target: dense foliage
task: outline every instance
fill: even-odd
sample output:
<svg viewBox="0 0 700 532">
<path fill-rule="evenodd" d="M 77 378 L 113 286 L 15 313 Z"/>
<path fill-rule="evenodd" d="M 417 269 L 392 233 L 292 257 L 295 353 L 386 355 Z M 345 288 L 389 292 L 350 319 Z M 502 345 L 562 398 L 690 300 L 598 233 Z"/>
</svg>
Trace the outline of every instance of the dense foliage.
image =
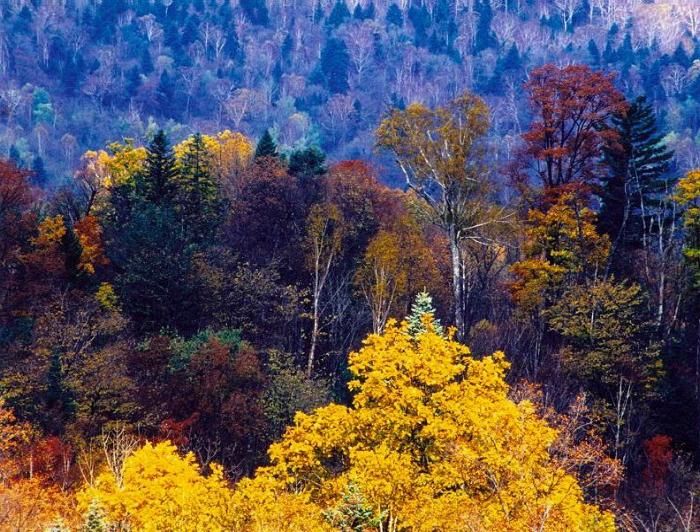
<svg viewBox="0 0 700 532">
<path fill-rule="evenodd" d="M 0 1 L 0 105 L 5 117 L 0 132 L 0 306 L 0 529 L 17 530 L 525 530 L 700 529 L 695 497 L 700 484 L 700 176 L 695 143 L 700 11 L 684 2 L 524 1 L 293 5 L 204 1 L 33 1 Z"/>
</svg>

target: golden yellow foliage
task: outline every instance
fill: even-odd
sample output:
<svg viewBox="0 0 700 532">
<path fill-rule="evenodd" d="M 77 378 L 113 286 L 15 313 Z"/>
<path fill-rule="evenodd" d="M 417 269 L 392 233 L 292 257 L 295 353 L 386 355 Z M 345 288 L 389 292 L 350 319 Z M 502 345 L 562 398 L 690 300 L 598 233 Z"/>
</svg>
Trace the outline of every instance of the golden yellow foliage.
<svg viewBox="0 0 700 532">
<path fill-rule="evenodd" d="M 126 139 L 125 144 L 115 142 L 108 145 L 108 150 L 90 151 L 85 152 L 81 159 L 82 168 L 79 172 L 82 179 L 92 184 L 96 190 L 124 184 L 130 181 L 137 172 L 143 170 L 147 155 L 146 147 L 136 147 L 131 139 Z"/>
<path fill-rule="evenodd" d="M 252 142 L 241 133 L 225 130 L 214 136 L 202 135 L 202 140 L 209 157 L 208 162 L 214 175 L 220 180 L 237 174 L 251 161 L 254 149 Z M 174 147 L 174 153 L 179 161 L 192 143 L 193 137 L 189 137 Z"/>
<path fill-rule="evenodd" d="M 526 230 L 524 248 L 526 259 L 513 265 L 511 269 L 515 277 L 510 289 L 514 298 L 522 309 L 531 310 L 545 303 L 548 295 L 558 290 L 568 276 L 577 276 L 602 269 L 609 255 L 610 245 L 608 237 L 597 232 L 596 225 L 596 214 L 589 208 L 582 204 L 575 191 L 564 191 L 557 197 L 555 202 L 544 210 L 531 209 L 528 214 L 528 225 Z"/>
<path fill-rule="evenodd" d="M 119 481 L 112 471 L 106 471 L 97 478 L 94 486 L 89 486 L 77 495 L 80 508 L 84 513 L 93 500 L 97 500 L 104 507 L 109 521 L 143 532 L 171 530 L 180 532 L 219 531 L 230 530 L 233 524 L 231 510 L 231 493 L 224 478 L 222 468 L 215 464 L 211 464 L 211 473 L 207 476 L 202 475 L 193 455 L 179 456 L 175 447 L 169 441 L 155 445 L 147 443 L 124 461 Z"/>
<path fill-rule="evenodd" d="M 262 526 L 270 516 L 304 511 L 312 519 L 321 511 L 337 508 L 351 485 L 372 509 L 371 519 L 382 521 L 384 530 L 514 530 L 614 530 L 613 516 L 585 503 L 576 479 L 557 466 L 548 451 L 557 433 L 538 417 L 531 402 L 511 402 L 504 376 L 508 365 L 501 352 L 477 361 L 470 357 L 468 348 L 429 329 L 415 338 L 407 334 L 407 326 L 389 322 L 383 335 L 370 335 L 360 351 L 351 355 L 349 368 L 355 378 L 348 385 L 355 394 L 351 408 L 332 404 L 309 415 L 299 413 L 281 441 L 270 447 L 271 466 L 259 470 L 254 480 L 241 482 L 234 497 L 239 528 L 246 530 L 296 530 L 291 526 Z M 325 525 L 308 523 L 302 530 L 323 530 Z"/>
</svg>

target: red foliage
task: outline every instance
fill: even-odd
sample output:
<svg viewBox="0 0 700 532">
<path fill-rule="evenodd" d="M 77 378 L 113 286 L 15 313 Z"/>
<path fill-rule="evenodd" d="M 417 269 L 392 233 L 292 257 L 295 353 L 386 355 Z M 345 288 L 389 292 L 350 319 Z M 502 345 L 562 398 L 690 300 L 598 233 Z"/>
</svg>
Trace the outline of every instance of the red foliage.
<svg viewBox="0 0 700 532">
<path fill-rule="evenodd" d="M 614 76 L 592 71 L 588 66 L 573 65 L 562 68 L 549 64 L 532 71 L 525 88 L 529 91 L 531 104 L 535 117 L 530 130 L 522 135 L 526 145 L 523 155 L 535 160 L 537 174 L 545 188 L 556 187 L 577 181 L 592 184 L 597 177 L 603 146 L 614 143 L 617 137 L 616 133 L 605 124 L 614 113 L 624 112 L 628 106 L 624 98 L 613 84 Z M 518 177 L 524 179 L 524 173 Z"/>
<path fill-rule="evenodd" d="M 647 489 L 657 494 L 663 493 L 666 489 L 670 463 L 673 459 L 672 441 L 671 437 L 664 435 L 657 435 L 643 442 L 643 446 L 647 459 L 647 464 L 643 472 L 643 477 L 645 481 Z"/>
<path fill-rule="evenodd" d="M 194 412 L 188 417 L 181 421 L 177 421 L 172 418 L 168 418 L 162 421 L 159 428 L 159 437 L 163 440 L 168 440 L 178 447 L 184 447 L 188 445 L 190 441 L 193 426 L 199 421 L 200 416 L 198 412 Z"/>
<path fill-rule="evenodd" d="M 7 161 L 0 161 L 0 325 L 15 312 L 28 300 L 21 293 L 25 285 L 23 278 L 24 271 L 21 262 L 21 253 L 36 225 L 36 218 L 29 210 L 36 197 L 36 192 L 29 185 L 29 172 L 19 169 Z"/>
</svg>

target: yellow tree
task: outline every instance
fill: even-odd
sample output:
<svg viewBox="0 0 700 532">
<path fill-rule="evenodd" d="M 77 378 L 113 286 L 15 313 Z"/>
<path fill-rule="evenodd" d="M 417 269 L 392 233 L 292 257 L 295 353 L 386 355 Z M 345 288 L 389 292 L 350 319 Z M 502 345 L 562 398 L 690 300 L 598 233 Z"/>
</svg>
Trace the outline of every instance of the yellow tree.
<svg viewBox="0 0 700 532">
<path fill-rule="evenodd" d="M 463 283 L 464 276 L 460 242 L 471 239 L 486 242 L 483 232 L 485 227 L 506 218 L 502 209 L 495 208 L 488 198 L 493 189 L 485 163 L 486 148 L 485 137 L 489 128 L 489 110 L 483 100 L 468 92 L 441 107 L 430 109 L 420 104 L 412 104 L 404 110 L 394 109 L 380 125 L 376 133 L 378 145 L 392 152 L 405 177 L 407 185 L 423 200 L 422 205 L 430 219 L 442 229 L 448 237 L 451 257 L 455 322 L 459 339 L 465 337 L 465 301 Z"/>
<path fill-rule="evenodd" d="M 435 289 L 440 276 L 435 258 L 428 247 L 421 229 L 411 216 L 403 215 L 394 220 L 389 228 L 380 230 L 368 244 L 361 263 L 355 273 L 354 284 L 366 301 L 371 313 L 374 333 L 380 333 L 390 316 L 405 315 L 410 303 L 410 299 L 418 290 Z"/>
<path fill-rule="evenodd" d="M 76 173 L 75 178 L 84 196 L 85 210 L 84 215 L 90 214 L 95 203 L 99 198 L 102 192 L 111 187 L 122 185 L 130 181 L 137 172 L 143 170 L 147 153 L 145 147 L 136 147 L 131 139 L 127 139 L 123 144 L 117 142 L 109 144 L 107 150 L 88 151 L 83 154 L 80 167 Z"/>
<path fill-rule="evenodd" d="M 511 402 L 504 376 L 508 365 L 501 353 L 479 360 L 471 358 L 468 348 L 447 337 L 435 333 L 428 318 L 425 332 L 411 337 L 406 326 L 389 321 L 383 335 L 370 335 L 359 352 L 350 355 L 349 368 L 355 378 L 348 384 L 354 395 L 351 407 L 332 404 L 307 415 L 299 413 L 281 441 L 269 448 L 271 466 L 259 469 L 255 478 L 241 482 L 233 499 L 239 530 L 266 530 L 257 526 L 268 514 L 284 512 L 279 506 L 305 508 L 312 520 L 320 514 L 335 523 L 339 515 L 354 516 L 354 526 L 390 531 L 479 530 L 519 531 L 524 530 L 615 530 L 613 516 L 586 502 L 576 479 L 558 466 L 548 450 L 557 438 L 557 431 L 540 419 L 530 401 Z M 306 530 L 324 529 L 309 525 Z M 291 530 L 286 525 L 277 530 Z"/>
<path fill-rule="evenodd" d="M 529 312 L 540 310 L 542 306 L 552 302 L 566 280 L 570 279 L 583 281 L 603 273 L 608 256 L 610 245 L 609 238 L 596 232 L 596 214 L 582 203 L 576 190 L 560 192 L 552 204 L 542 209 L 531 209 L 528 214 L 528 218 L 523 249 L 525 258 L 512 266 L 515 279 L 511 285 L 512 294 L 521 308 Z"/>
<path fill-rule="evenodd" d="M 210 465 L 211 473 L 207 476 L 202 475 L 194 457 L 191 453 L 181 457 L 174 446 L 168 442 L 154 445 L 147 443 L 124 460 L 118 475 L 109 470 L 99 475 L 94 484 L 87 487 L 78 494 L 79 506 L 84 513 L 95 500 L 105 509 L 107 520 L 118 525 L 123 529 L 136 530 L 145 532 L 152 531 L 175 530 L 183 532 L 197 532 L 202 530 L 217 531 L 231 530 L 233 522 L 231 512 L 231 493 L 223 476 L 222 468 L 215 464 Z"/>
<path fill-rule="evenodd" d="M 254 151 L 252 142 L 244 134 L 225 130 L 215 135 L 202 135 L 202 141 L 208 156 L 207 165 L 219 183 L 223 184 L 229 181 L 235 181 L 251 160 Z M 173 150 L 177 158 L 181 159 L 193 142 L 192 136 L 175 146 Z"/>
</svg>

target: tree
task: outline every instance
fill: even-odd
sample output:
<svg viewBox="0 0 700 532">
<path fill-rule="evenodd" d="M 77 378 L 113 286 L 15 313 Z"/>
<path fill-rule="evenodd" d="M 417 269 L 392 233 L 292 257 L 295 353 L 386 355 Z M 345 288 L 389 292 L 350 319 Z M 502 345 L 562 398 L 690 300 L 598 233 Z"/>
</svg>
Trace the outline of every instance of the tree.
<svg viewBox="0 0 700 532">
<path fill-rule="evenodd" d="M 109 525 L 106 521 L 104 511 L 98 500 L 92 500 L 85 515 L 85 521 L 83 527 L 82 532 L 107 532 L 109 529 Z"/>
<path fill-rule="evenodd" d="M 325 84 L 332 94 L 346 93 L 349 87 L 348 80 L 348 74 L 350 59 L 346 45 L 343 40 L 331 37 L 327 41 L 321 53 L 320 64 L 321 70 L 324 76 Z"/>
<path fill-rule="evenodd" d="M 311 209 L 307 219 L 306 245 L 308 250 L 308 265 L 313 277 L 312 286 L 312 328 L 309 352 L 307 363 L 307 375 L 311 377 L 321 330 L 321 320 L 325 310 L 324 299 L 326 284 L 332 269 L 342 249 L 344 234 L 344 222 L 341 212 L 334 204 L 315 204 Z"/>
<path fill-rule="evenodd" d="M 499 45 L 491 27 L 493 17 L 493 13 L 490 0 L 482 0 L 477 3 L 476 8 L 479 15 L 478 22 L 474 39 L 474 50 L 476 54 L 488 48 L 495 47 Z"/>
<path fill-rule="evenodd" d="M 416 222 L 405 214 L 398 216 L 396 220 L 385 228 L 379 230 L 368 244 L 354 277 L 355 285 L 366 301 L 372 316 L 373 332 L 381 333 L 389 317 L 402 316 L 408 309 L 410 299 L 419 288 L 434 287 L 438 274 L 435 257 L 427 246 L 422 233 Z"/>
<path fill-rule="evenodd" d="M 20 305 L 28 303 L 21 295 L 22 283 L 20 273 L 22 269 L 21 253 L 35 226 L 35 218 L 29 210 L 37 195 L 29 183 L 30 172 L 18 169 L 13 163 L 0 161 L 0 328 L 8 324 L 8 320 L 14 320 L 14 310 Z"/>
<path fill-rule="evenodd" d="M 638 97 L 625 112 L 615 114 L 612 118 L 612 123 L 617 133 L 617 140 L 605 149 L 605 161 L 610 171 L 602 177 L 602 205 L 599 219 L 601 230 L 608 235 L 613 245 L 613 254 L 618 250 L 623 251 L 620 261 L 627 261 L 630 257 L 624 251 L 638 249 L 649 238 L 654 222 L 654 214 L 663 206 L 659 198 L 668 194 L 672 186 L 666 177 L 674 153 L 667 148 L 657 130 L 654 112 L 644 97 Z"/>
<path fill-rule="evenodd" d="M 392 152 L 405 177 L 407 185 L 420 198 L 425 214 L 447 234 L 452 261 L 453 302 L 458 338 L 465 336 L 465 304 L 460 243 L 467 239 L 488 242 L 485 232 L 486 227 L 505 220 L 504 210 L 493 206 L 489 199 L 493 187 L 485 167 L 485 150 L 484 139 L 489 127 L 489 111 L 484 101 L 468 92 L 444 106 L 431 109 L 414 103 L 404 111 L 394 109 L 380 125 L 376 133 L 378 145 Z"/>
<path fill-rule="evenodd" d="M 202 135 L 198 133 L 183 142 L 179 150 L 181 153 L 178 159 L 177 194 L 178 209 L 183 216 L 193 243 L 206 244 L 217 230 L 223 218 L 220 191 L 211 167 L 211 157 Z"/>
<path fill-rule="evenodd" d="M 255 160 L 263 157 L 277 157 L 279 156 L 276 145 L 270 133 L 269 129 L 266 129 L 257 144 L 255 154 Z"/>
<path fill-rule="evenodd" d="M 386 20 L 387 30 L 389 30 L 392 25 L 399 29 L 403 27 L 403 15 L 400 9 L 396 4 L 397 3 L 392 3 L 387 10 L 386 15 Z"/>
<path fill-rule="evenodd" d="M 103 506 L 109 520 L 119 526 L 140 530 L 224 530 L 231 529 L 230 499 L 231 495 L 224 478 L 222 468 L 216 464 L 209 464 L 210 476 L 202 476 L 192 452 L 181 458 L 173 445 L 168 441 L 154 445 L 149 442 L 126 458 L 121 469 L 121 482 L 117 482 L 114 473 L 107 471 L 98 476 L 94 485 L 87 487 L 78 494 L 79 507 L 86 509 L 96 500 Z"/>
<path fill-rule="evenodd" d="M 612 76 L 593 71 L 587 66 L 574 65 L 560 68 L 550 64 L 532 71 L 526 87 L 529 93 L 531 106 L 535 117 L 529 131 L 522 135 L 525 145 L 524 155 L 534 161 L 534 174 L 545 188 L 554 188 L 574 182 L 589 184 L 594 183 L 600 174 L 600 160 L 604 147 L 617 139 L 617 133 L 606 124 L 612 114 L 625 112 L 627 105 L 623 97 L 614 85 Z M 525 185 L 529 174 L 518 175 L 518 183 Z"/>
<path fill-rule="evenodd" d="M 329 16 L 327 20 L 327 25 L 334 28 L 340 26 L 350 18 L 350 12 L 347 6 L 343 0 L 338 0 L 334 5 Z"/>
<path fill-rule="evenodd" d="M 176 161 L 163 130 L 159 130 L 148 148 L 143 171 L 135 174 L 135 186 L 137 195 L 146 201 L 158 206 L 171 204 L 175 197 L 177 186 L 177 174 Z"/>
<path fill-rule="evenodd" d="M 434 333 L 440 335 L 444 334 L 443 329 L 438 320 L 434 318 L 436 313 L 433 305 L 432 298 L 428 292 L 424 291 L 417 295 L 411 309 L 411 313 L 406 319 L 408 326 L 407 332 L 414 337 L 427 331 L 425 323 L 426 319 L 430 321 Z"/>
<path fill-rule="evenodd" d="M 359 352 L 350 355 L 350 369 L 354 378 L 348 386 L 354 393 L 351 407 L 333 404 L 316 410 L 313 414 L 298 414 L 281 441 L 269 447 L 271 465 L 259 470 L 255 478 L 240 481 L 233 499 L 241 528 L 292 507 L 305 506 L 310 519 L 322 513 L 336 518 L 351 491 L 372 513 L 361 512 L 366 520 L 378 520 L 383 530 L 418 529 L 526 529 L 532 526 L 556 529 L 614 530 L 614 516 L 584 502 L 577 479 L 563 472 L 547 451 L 557 433 L 538 418 L 530 401 L 515 403 L 508 399 L 504 373 L 508 365 L 500 352 L 478 361 L 470 357 L 468 348 L 434 332 L 426 321 L 427 331 L 415 338 L 407 333 L 408 326 L 388 323 L 384 335 L 370 335 Z"/>
<path fill-rule="evenodd" d="M 588 391 L 595 394 L 604 402 L 606 411 L 601 412 L 601 417 L 611 419 L 608 429 L 614 443 L 614 457 L 619 458 L 624 465 L 628 462 L 629 446 L 634 436 L 635 419 L 641 409 L 647 407 L 649 400 L 655 398 L 663 372 L 660 345 L 652 340 L 653 323 L 649 318 L 639 286 L 607 281 L 596 281 L 591 286 L 577 285 L 566 292 L 559 301 L 546 312 L 550 326 L 567 341 L 561 356 L 566 368 L 586 385 Z"/>
</svg>

